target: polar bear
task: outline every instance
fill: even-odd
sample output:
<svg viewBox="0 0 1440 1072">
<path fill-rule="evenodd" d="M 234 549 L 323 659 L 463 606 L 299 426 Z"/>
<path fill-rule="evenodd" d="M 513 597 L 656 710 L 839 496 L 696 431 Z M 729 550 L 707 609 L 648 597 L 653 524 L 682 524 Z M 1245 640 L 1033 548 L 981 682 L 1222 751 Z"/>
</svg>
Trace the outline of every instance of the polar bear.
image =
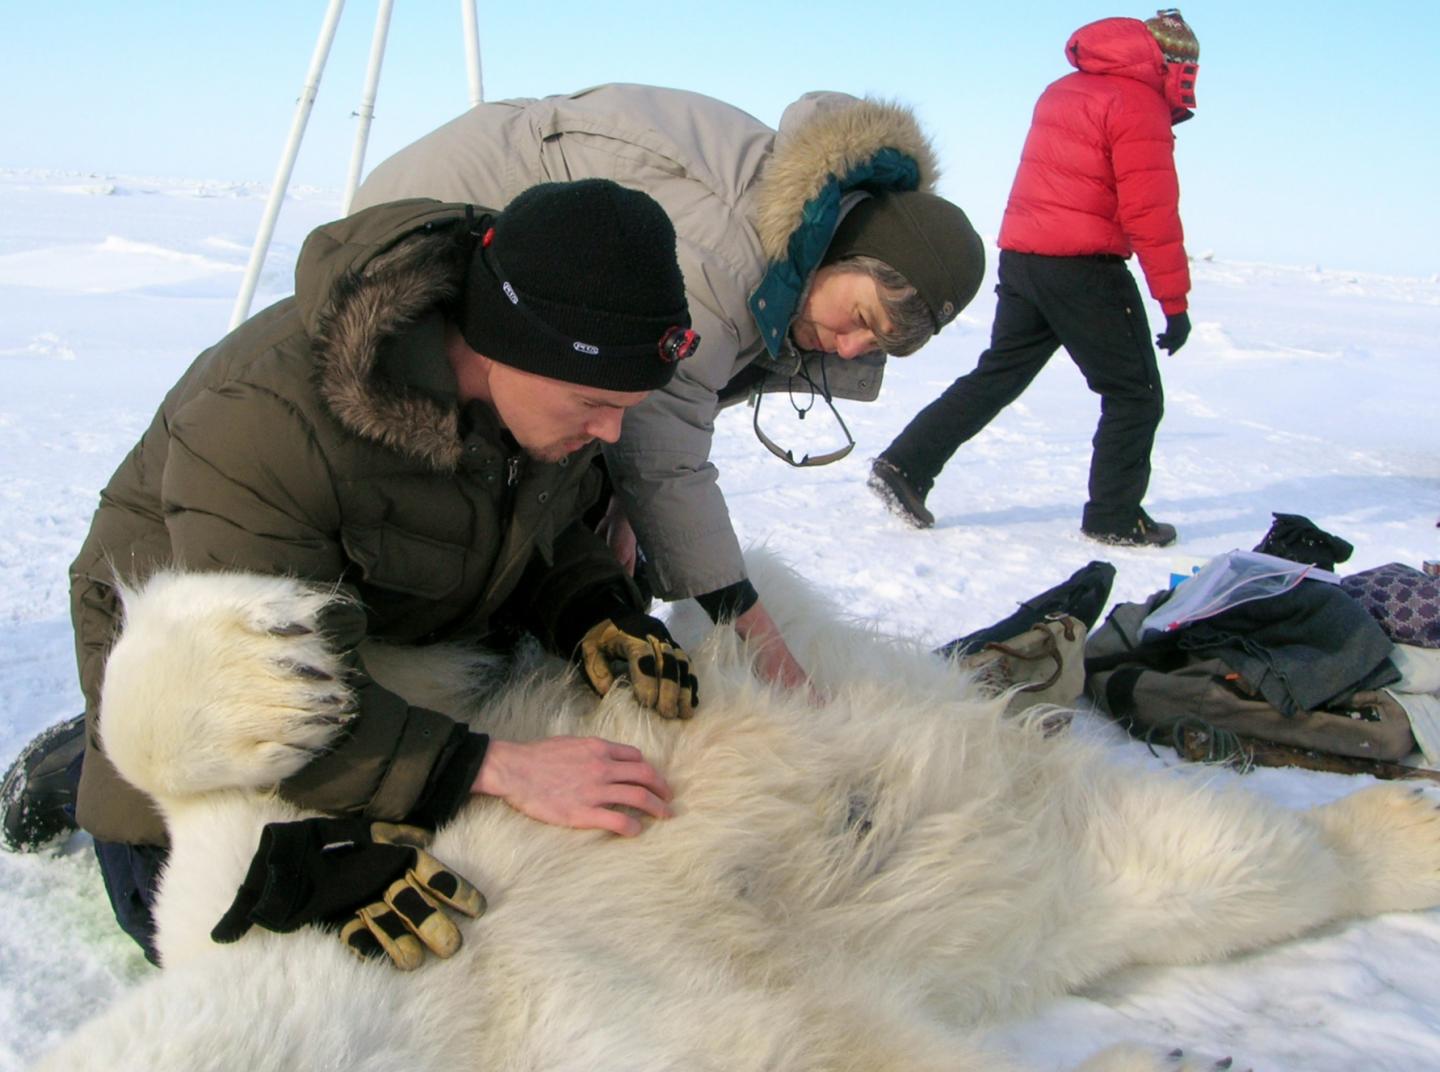
<svg viewBox="0 0 1440 1072">
<path fill-rule="evenodd" d="M 1015 717 L 956 665 L 840 617 L 781 564 L 752 561 L 780 627 L 814 677 L 822 702 L 760 683 L 732 630 L 702 630 L 698 613 L 681 609 L 670 624 L 695 655 L 704 704 L 692 722 L 662 721 L 637 706 L 622 687 L 599 700 L 559 663 L 533 651 L 502 658 L 449 648 L 365 650 L 370 672 L 409 698 L 516 740 L 554 734 L 597 735 L 637 745 L 674 787 L 677 814 L 632 839 L 538 825 L 493 799 L 476 799 L 439 832 L 432 851 L 485 893 L 490 911 L 461 925 L 465 944 L 454 957 L 406 974 L 349 955 L 333 935 L 310 929 L 286 936 L 255 930 L 231 947 L 208 939 L 244 876 L 263 824 L 303 815 L 270 790 L 341 730 L 349 704 L 315 624 L 333 593 L 275 576 L 163 573 L 124 595 L 126 625 L 108 663 L 100 733 L 120 772 L 160 802 L 174 847 L 156 910 L 164 971 L 120 999 L 39 1063 L 41 1069 L 449 1071 L 473 1067 L 554 1072 L 693 1070 L 827 1072 L 1005 1072 L 1018 1066 L 975 1042 L 979 1030 L 1134 963 L 1198 963 L 1289 938 L 1333 920 L 1440 904 L 1440 814 L 1430 793 L 1387 784 L 1301 814 L 1174 774 L 1121 768 L 1050 709 Z M 1138 1072 L 1225 1067 L 1194 1055 L 1121 1044 L 1086 1060 L 1083 1072 Z"/>
</svg>

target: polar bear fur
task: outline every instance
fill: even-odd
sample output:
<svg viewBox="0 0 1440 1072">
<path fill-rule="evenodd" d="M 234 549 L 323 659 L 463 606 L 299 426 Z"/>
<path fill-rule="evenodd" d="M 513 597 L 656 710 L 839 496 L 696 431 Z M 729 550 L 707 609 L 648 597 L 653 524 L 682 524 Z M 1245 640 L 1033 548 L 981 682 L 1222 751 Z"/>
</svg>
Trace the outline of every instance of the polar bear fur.
<svg viewBox="0 0 1440 1072">
<path fill-rule="evenodd" d="M 731 630 L 699 630 L 696 612 L 681 610 L 672 625 L 696 657 L 703 704 L 693 722 L 663 721 L 636 707 L 623 687 L 599 701 L 560 664 L 533 653 L 509 660 L 446 649 L 367 649 L 367 667 L 412 700 L 473 720 L 501 738 L 591 734 L 638 745 L 675 789 L 677 814 L 631 839 L 538 825 L 493 799 L 475 799 L 438 836 L 432 851 L 487 894 L 489 913 L 462 925 L 464 948 L 409 975 L 350 957 L 332 935 L 310 930 L 283 937 L 254 930 L 233 947 L 212 945 L 207 932 L 231 901 L 265 823 L 302 814 L 268 791 L 343 727 L 350 708 L 332 657 L 317 640 L 316 617 L 332 595 L 277 577 L 162 574 L 126 597 L 126 627 L 109 661 L 100 732 L 120 771 L 161 803 L 174 843 L 157 910 L 163 971 L 95 1019 L 40 1064 L 43 1069 L 445 1070 L 767 1070 L 884 1072 L 1015 1068 L 973 1042 L 976 1030 L 1133 963 L 1203 961 L 1292 937 L 1331 920 L 1440 903 L 1440 814 L 1428 793 L 1383 785 L 1302 814 L 1175 776 L 1119 768 L 1048 712 L 1003 718 L 1004 697 L 987 696 L 963 671 L 915 646 L 842 621 L 783 566 L 752 562 L 772 612 L 824 698 L 820 707 L 760 684 Z M 1083 1072 L 1141 1072 L 1210 1066 L 1193 1058 L 1121 1045 L 1087 1060 Z"/>
</svg>

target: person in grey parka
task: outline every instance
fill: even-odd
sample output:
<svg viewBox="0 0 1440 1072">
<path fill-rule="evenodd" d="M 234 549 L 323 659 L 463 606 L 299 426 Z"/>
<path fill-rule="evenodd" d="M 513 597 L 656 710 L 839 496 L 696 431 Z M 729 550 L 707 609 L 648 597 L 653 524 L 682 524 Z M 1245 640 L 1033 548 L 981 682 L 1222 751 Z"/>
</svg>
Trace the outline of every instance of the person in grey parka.
<svg viewBox="0 0 1440 1072">
<path fill-rule="evenodd" d="M 937 171 L 930 145 L 909 109 L 835 93 L 810 93 L 786 108 L 778 132 L 728 104 L 692 92 L 639 85 L 604 85 L 568 95 L 480 104 L 379 164 L 358 191 L 354 209 L 413 195 L 502 206 L 528 185 L 558 179 L 605 177 L 654 196 L 674 221 L 691 315 L 702 342 L 669 384 L 627 416 L 621 439 L 604 451 L 616 494 L 607 522 L 612 547 L 633 566 L 637 539 L 648 581 L 662 598 L 696 597 L 714 619 L 732 618 L 739 633 L 759 642 L 761 674 L 793 686 L 806 680 L 750 582 L 709 451 L 717 410 L 767 390 L 815 390 L 825 397 L 873 400 L 878 394 L 886 354 L 910 354 L 953 319 L 976 294 L 984 268 L 983 244 L 960 208 L 931 193 Z"/>
</svg>

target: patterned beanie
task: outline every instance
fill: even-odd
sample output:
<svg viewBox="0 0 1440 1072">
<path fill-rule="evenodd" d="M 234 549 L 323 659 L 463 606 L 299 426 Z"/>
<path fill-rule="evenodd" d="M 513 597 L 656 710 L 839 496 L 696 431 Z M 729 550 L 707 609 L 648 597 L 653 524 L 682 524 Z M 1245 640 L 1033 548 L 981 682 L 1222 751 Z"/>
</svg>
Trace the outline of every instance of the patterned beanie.
<svg viewBox="0 0 1440 1072">
<path fill-rule="evenodd" d="M 479 219 L 478 238 L 464 284 L 461 332 L 468 346 L 490 359 L 527 372 L 580 385 L 618 391 L 650 391 L 664 386 L 673 376 L 676 362 L 692 353 L 698 344 L 688 311 L 673 225 L 659 204 L 645 194 L 602 179 L 540 184 L 521 193 L 497 216 Z"/>
<path fill-rule="evenodd" d="M 1184 21 L 1179 9 L 1159 9 L 1155 17 L 1145 20 L 1144 24 L 1160 45 L 1165 60 L 1170 63 L 1197 63 L 1200 55 L 1198 41 L 1191 28 Z"/>
</svg>

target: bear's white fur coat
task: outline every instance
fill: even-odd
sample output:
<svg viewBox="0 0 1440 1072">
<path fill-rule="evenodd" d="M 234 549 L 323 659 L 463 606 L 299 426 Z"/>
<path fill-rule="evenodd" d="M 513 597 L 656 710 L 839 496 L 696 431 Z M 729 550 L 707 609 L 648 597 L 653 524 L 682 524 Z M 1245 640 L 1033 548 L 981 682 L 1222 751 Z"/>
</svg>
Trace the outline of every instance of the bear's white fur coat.
<svg viewBox="0 0 1440 1072">
<path fill-rule="evenodd" d="M 496 736 L 595 735 L 637 744 L 674 787 L 678 814 L 631 839 L 538 825 L 494 799 L 476 799 L 439 833 L 432 852 L 485 892 L 489 913 L 462 925 L 464 948 L 409 975 L 350 956 L 331 933 L 250 934 L 225 948 L 207 938 L 245 873 L 263 823 L 301 814 L 268 791 L 339 730 L 347 697 L 302 668 L 339 669 L 310 628 L 328 595 L 283 578 L 163 574 L 126 596 L 126 628 L 109 661 L 100 732 L 120 772 L 160 801 L 174 842 L 158 913 L 164 970 L 83 1028 L 39 1067 L 60 1070 L 424 1070 L 912 1072 L 1013 1069 L 972 1040 L 977 1030 L 1131 963 L 1207 961 L 1297 935 L 1330 920 L 1440 903 L 1440 813 L 1428 794 L 1397 785 L 1372 788 L 1301 814 L 1237 792 L 1217 792 L 1182 777 L 1117 768 L 1052 714 L 1002 718 L 1003 698 L 985 697 L 962 671 L 919 648 L 842 622 L 783 567 L 755 562 L 771 612 L 827 700 L 820 707 L 760 684 L 728 629 L 694 644 L 703 704 L 693 722 L 665 722 L 636 707 L 623 687 L 601 701 L 553 660 L 488 661 L 447 648 L 366 650 L 371 672 L 412 699 L 475 720 Z M 1087 1060 L 1084 1072 L 1128 1072 L 1205 1067 L 1194 1058 L 1120 1045 Z"/>
</svg>

